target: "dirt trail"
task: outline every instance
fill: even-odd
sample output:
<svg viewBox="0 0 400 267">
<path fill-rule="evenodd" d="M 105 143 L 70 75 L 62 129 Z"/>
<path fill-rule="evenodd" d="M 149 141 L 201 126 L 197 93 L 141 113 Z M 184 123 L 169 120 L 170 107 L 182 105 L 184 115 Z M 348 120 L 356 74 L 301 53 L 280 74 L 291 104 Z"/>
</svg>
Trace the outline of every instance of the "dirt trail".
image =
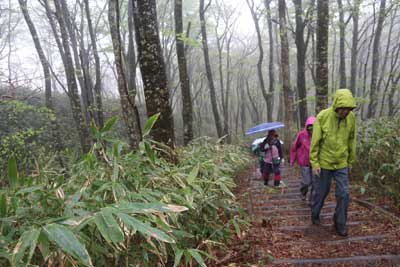
<svg viewBox="0 0 400 267">
<path fill-rule="evenodd" d="M 282 179 L 285 187 L 277 189 L 271 186 L 264 187 L 257 169 L 253 169 L 238 178 L 239 189 L 238 195 L 243 205 L 252 217 L 252 225 L 246 235 L 232 245 L 232 250 L 222 258 L 219 266 L 362 266 L 400 266 L 400 229 L 399 222 L 395 219 L 360 205 L 355 200 L 351 201 L 348 214 L 348 226 L 349 236 L 344 238 L 336 235 L 333 226 L 332 218 L 335 207 L 334 190 L 334 185 L 321 213 L 321 226 L 312 225 L 310 218 L 310 209 L 306 201 L 302 201 L 299 192 L 299 175 L 295 169 L 283 166 L 282 171 Z"/>
</svg>

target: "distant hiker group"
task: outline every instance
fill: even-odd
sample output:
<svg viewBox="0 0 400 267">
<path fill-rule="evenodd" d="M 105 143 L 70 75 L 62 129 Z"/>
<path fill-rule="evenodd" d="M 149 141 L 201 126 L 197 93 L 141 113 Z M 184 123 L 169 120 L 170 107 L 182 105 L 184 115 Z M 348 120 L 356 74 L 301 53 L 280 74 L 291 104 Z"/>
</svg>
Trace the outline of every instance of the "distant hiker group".
<svg viewBox="0 0 400 267">
<path fill-rule="evenodd" d="M 321 111 L 316 117 L 312 116 L 307 119 L 304 129 L 298 133 L 291 147 L 289 164 L 293 167 L 296 161 L 301 169 L 300 194 L 304 201 L 308 198 L 311 209 L 311 222 L 316 225 L 320 225 L 320 212 L 329 193 L 332 179 L 336 181 L 335 195 L 336 199 L 336 207 L 333 218 L 334 226 L 338 235 L 347 236 L 346 222 L 349 203 L 349 176 L 355 160 L 356 142 L 355 114 L 351 111 L 356 107 L 351 91 L 347 89 L 338 89 L 336 93 L 331 107 Z M 265 185 L 268 186 L 270 175 L 274 173 L 274 186 L 281 187 L 281 175 L 280 168 L 283 161 L 282 142 L 278 137 L 277 131 L 271 128 L 263 141 L 258 143 L 253 151 L 258 154 L 261 175 Z"/>
</svg>

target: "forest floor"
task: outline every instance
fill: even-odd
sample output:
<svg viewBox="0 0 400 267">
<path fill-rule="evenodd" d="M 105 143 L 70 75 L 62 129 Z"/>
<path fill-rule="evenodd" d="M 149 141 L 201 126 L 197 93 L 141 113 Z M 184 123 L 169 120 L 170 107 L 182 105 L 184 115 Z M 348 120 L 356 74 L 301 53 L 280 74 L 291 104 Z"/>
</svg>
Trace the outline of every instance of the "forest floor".
<svg viewBox="0 0 400 267">
<path fill-rule="evenodd" d="M 229 246 L 229 251 L 217 256 L 218 262 L 217 266 L 237 267 L 242 266 L 357 266 L 400 266 L 400 220 L 391 212 L 386 212 L 377 206 L 364 201 L 359 201 L 361 197 L 368 197 L 358 194 L 357 186 L 353 186 L 347 224 L 349 235 L 345 237 L 337 236 L 334 230 L 332 218 L 336 203 L 334 196 L 334 184 L 331 188 L 331 192 L 326 201 L 321 213 L 321 225 L 312 225 L 310 217 L 310 210 L 307 201 L 302 201 L 299 191 L 300 175 L 298 169 L 282 166 L 282 180 L 285 186 L 281 188 L 275 188 L 271 186 L 264 186 L 257 167 L 246 170 L 237 177 L 238 186 L 236 194 L 243 206 L 251 217 L 251 224 L 249 230 L 245 232 Z M 384 206 L 390 206 L 390 202 L 377 200 L 376 202 Z"/>
</svg>

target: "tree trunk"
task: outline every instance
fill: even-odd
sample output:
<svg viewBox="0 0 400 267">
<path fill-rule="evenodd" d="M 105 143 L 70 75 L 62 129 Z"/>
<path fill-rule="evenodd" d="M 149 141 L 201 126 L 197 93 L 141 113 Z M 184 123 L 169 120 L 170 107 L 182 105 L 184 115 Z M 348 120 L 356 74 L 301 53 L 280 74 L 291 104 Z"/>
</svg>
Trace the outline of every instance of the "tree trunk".
<svg viewBox="0 0 400 267">
<path fill-rule="evenodd" d="M 199 11 L 201 27 L 202 40 L 203 52 L 205 64 L 207 78 L 210 92 L 211 103 L 217 132 L 219 138 L 223 136 L 223 130 L 220 117 L 218 110 L 215 88 L 213 79 L 209 57 L 208 45 L 206 27 L 205 15 L 204 0 L 200 0 L 200 7 Z"/>
<path fill-rule="evenodd" d="M 118 0 L 109 0 L 109 4 L 108 17 L 112 41 L 115 60 L 115 64 L 117 73 L 117 78 L 118 90 L 119 92 L 123 118 L 125 122 L 127 129 L 129 142 L 131 149 L 136 150 L 138 149 L 139 144 L 141 137 L 140 128 L 138 124 L 137 115 L 135 111 L 135 104 L 134 99 L 136 98 L 128 93 L 127 82 L 123 64 L 119 21 L 119 5 Z"/>
<path fill-rule="evenodd" d="M 183 30 L 182 7 L 182 0 L 175 0 L 175 7 L 174 11 L 175 23 L 176 43 L 177 55 L 179 70 L 180 81 L 181 85 L 182 103 L 183 129 L 184 127 L 184 144 L 187 145 L 193 138 L 193 111 L 191 95 L 189 79 L 187 68 L 187 64 L 186 60 L 185 49 L 183 40 Z"/>
<path fill-rule="evenodd" d="M 59 29 L 61 34 L 62 44 L 64 52 L 64 65 L 66 76 L 68 88 L 68 94 L 72 111 L 73 116 L 78 132 L 80 138 L 80 142 L 82 150 L 85 153 L 89 151 L 91 146 L 91 140 L 81 107 L 80 97 L 78 91 L 78 86 L 76 82 L 75 74 L 75 70 L 69 45 L 69 39 L 66 22 L 64 16 L 64 12 L 62 12 L 62 8 L 59 2 L 55 0 L 56 13 L 55 11 L 56 17 L 59 23 Z"/>
<path fill-rule="evenodd" d="M 393 38 L 392 34 L 396 15 L 397 11 L 397 8 L 391 15 L 391 17 L 389 29 L 387 35 L 387 39 L 385 53 L 383 57 L 383 64 L 380 73 L 381 73 L 377 85 L 378 90 L 380 89 L 386 75 L 387 75 L 386 68 L 389 57 L 393 57 L 393 51 L 390 51 L 391 46 L 391 42 Z M 380 112 L 376 115 L 381 116 L 382 116 L 383 111 L 384 107 L 384 104 L 386 96 L 386 90 L 384 88 L 380 94 L 381 96 L 381 101 Z M 390 75 L 391 71 L 390 73 L 389 71 L 389 77 Z M 389 84 L 389 80 L 388 78 L 388 82 Z M 391 54 L 390 56 L 388 55 Z"/>
<path fill-rule="evenodd" d="M 331 51 L 332 51 L 330 71 L 331 71 L 331 76 L 330 83 L 331 81 L 331 86 L 328 86 L 328 95 L 332 95 L 332 92 L 337 88 L 336 84 L 337 80 L 336 59 L 336 54 L 337 38 L 337 34 L 336 30 L 333 30 L 333 36 L 331 36 L 333 40 Z M 328 105 L 329 103 L 329 98 L 328 100 Z M 329 47 L 328 50 L 329 52 Z M 328 57 L 329 59 L 329 54 Z"/>
<path fill-rule="evenodd" d="M 374 38 L 372 55 L 371 78 L 369 98 L 370 102 L 367 114 L 367 118 L 371 118 L 375 116 L 378 98 L 377 100 L 377 91 L 380 89 L 377 86 L 378 71 L 380 60 L 379 47 L 380 49 L 380 41 L 382 32 L 383 24 L 386 14 L 385 6 L 386 4 L 386 0 L 382 0 L 380 5 L 378 21 L 376 29 Z"/>
<path fill-rule="evenodd" d="M 167 84 L 167 79 L 165 65 L 160 43 L 157 19 L 156 4 L 156 0 L 143 1 L 135 0 L 134 3 L 136 7 L 135 14 L 135 23 L 140 67 L 142 76 L 146 103 L 147 113 L 149 117 L 160 112 L 160 115 L 151 132 L 154 140 L 164 143 L 173 148 L 175 142 L 174 127 L 174 122 L 172 114 L 172 110 L 169 101 L 170 97 Z"/>
<path fill-rule="evenodd" d="M 388 95 L 388 116 L 392 116 L 396 113 L 395 102 L 395 94 L 397 90 L 398 92 L 398 85 L 400 78 L 399 58 L 400 58 L 400 32 L 395 40 L 395 43 L 397 43 L 393 50 L 391 58 L 391 64 L 390 72 L 384 94 L 384 96 Z M 382 102 L 382 106 L 384 106 L 384 99 L 383 98 Z M 391 83 L 390 90 L 389 92 L 389 83 Z M 383 111 L 381 111 L 381 116 L 383 115 Z M 397 14 L 397 9 L 396 12 Z"/>
<path fill-rule="evenodd" d="M 61 12 L 64 19 L 66 28 L 68 32 L 69 42 L 72 49 L 72 54 L 74 61 L 76 77 L 78 80 L 81 91 L 82 102 L 83 106 L 83 111 L 85 115 L 85 120 L 88 125 L 91 121 L 92 115 L 91 117 L 90 110 L 92 105 L 91 101 L 92 97 L 90 95 L 89 89 L 85 80 L 78 51 L 78 44 L 75 32 L 75 28 L 77 27 L 76 23 L 71 19 L 70 14 L 66 0 L 58 0 L 56 5 L 60 5 L 60 9 L 56 12 Z"/>
<path fill-rule="evenodd" d="M 266 0 L 265 3 L 267 14 L 266 13 L 267 19 L 268 30 L 269 40 L 269 56 L 270 58 L 268 66 L 269 78 L 269 96 L 267 103 L 267 116 L 268 121 L 272 121 L 273 120 L 272 116 L 274 104 L 275 79 L 274 62 L 274 46 L 273 29 L 272 24 L 271 13 L 270 4 L 272 0 Z"/>
<path fill-rule="evenodd" d="M 249 7 L 253 20 L 255 27 L 258 42 L 259 56 L 257 64 L 257 71 L 260 88 L 263 96 L 267 105 L 267 110 L 271 110 L 271 112 L 267 112 L 267 117 L 269 121 L 272 121 L 272 109 L 271 109 L 269 104 L 267 103 L 271 102 L 270 97 L 271 99 L 271 92 L 267 93 L 265 86 L 263 74 L 263 70 L 262 66 L 264 55 L 263 45 L 259 23 L 259 18 L 256 13 L 254 9 L 254 4 L 253 0 L 246 0 L 247 3 Z"/>
<path fill-rule="evenodd" d="M 318 113 L 323 109 L 327 108 L 328 102 L 328 81 L 329 83 L 328 74 L 329 76 L 328 67 L 328 45 L 329 23 L 329 1 L 323 0 L 317 0 L 317 33 L 316 56 L 317 61 L 316 76 L 316 113 Z"/>
<path fill-rule="evenodd" d="M 83 3 L 79 3 L 81 11 L 80 26 L 80 34 L 78 34 L 79 40 L 79 51 L 80 65 L 84 82 L 85 90 L 81 90 L 82 94 L 86 92 L 87 106 L 87 120 L 88 126 L 93 120 L 97 124 L 98 118 L 97 120 L 97 115 L 95 111 L 95 104 L 93 90 L 93 83 L 92 78 L 90 74 L 90 48 L 86 49 L 85 46 L 84 23 L 84 15 L 85 11 L 84 10 Z"/>
<path fill-rule="evenodd" d="M 45 0 L 43 1 L 46 12 L 46 15 L 49 21 L 57 46 L 59 50 L 60 55 L 63 62 L 64 66 L 66 65 L 66 60 L 63 45 L 60 38 L 58 34 L 59 33 L 57 27 L 56 28 L 56 23 L 53 16 L 54 11 L 52 11 L 49 5 L 48 0 Z"/>
<path fill-rule="evenodd" d="M 353 8 L 352 9 L 353 31 L 352 41 L 351 56 L 351 73 L 350 88 L 354 96 L 355 94 L 356 96 L 357 69 L 358 53 L 358 48 L 359 28 L 358 30 L 359 24 L 359 12 L 361 0 L 354 0 Z"/>
<path fill-rule="evenodd" d="M 295 41 L 297 49 L 297 86 L 299 101 L 299 106 L 300 124 L 304 125 L 307 119 L 308 112 L 307 109 L 307 96 L 305 74 L 305 70 L 306 48 L 304 38 L 304 34 L 305 24 L 304 20 L 302 16 L 303 12 L 302 5 L 302 0 L 294 0 L 296 17 L 296 24 Z"/>
<path fill-rule="evenodd" d="M 230 66 L 231 64 L 230 51 L 231 41 L 233 36 L 231 32 L 231 34 L 229 37 L 226 42 L 226 84 L 224 102 L 223 101 L 224 109 L 224 119 L 225 117 L 224 124 L 224 135 L 228 135 L 227 136 L 226 138 L 228 143 L 231 143 L 231 137 L 229 133 L 230 132 L 229 127 L 229 122 L 226 118 L 230 117 L 229 116 L 229 103 L 231 88 L 231 75 L 230 77 L 231 70 Z"/>
<path fill-rule="evenodd" d="M 395 96 L 396 91 L 398 91 L 400 78 L 400 74 L 399 73 L 395 79 L 393 76 L 391 88 L 388 99 L 388 111 L 389 109 L 388 115 L 390 116 L 394 116 L 399 109 L 398 104 L 398 100 L 396 105 L 394 96 Z"/>
<path fill-rule="evenodd" d="M 255 123 L 260 123 L 258 122 L 262 119 L 261 118 L 259 111 L 256 105 L 256 101 L 251 95 L 249 83 L 249 81 L 250 80 L 246 79 L 246 89 L 247 95 L 249 99 L 252 108 L 253 109 L 249 111 L 252 118 L 252 122 Z"/>
<path fill-rule="evenodd" d="M 342 0 L 337 0 L 338 4 L 339 12 L 339 26 L 340 34 L 339 32 L 340 40 L 340 51 L 339 55 L 340 59 L 339 66 L 340 88 L 346 88 L 346 66 L 345 59 L 346 61 L 345 50 L 345 31 L 346 25 L 344 19 L 344 12 L 343 7 Z"/>
<path fill-rule="evenodd" d="M 231 90 L 231 57 L 230 53 L 231 49 L 231 43 L 233 35 L 231 32 L 225 43 L 226 47 L 226 84 L 224 100 L 222 104 L 223 105 L 224 117 L 225 118 L 224 122 L 224 135 L 227 135 L 226 139 L 228 143 L 231 143 L 232 141 L 231 137 L 229 133 L 230 132 L 229 127 L 229 122 L 226 118 L 229 118 L 229 114 L 232 112 L 229 112 L 229 102 Z"/>
<path fill-rule="evenodd" d="M 368 70 L 368 66 L 369 58 L 371 53 L 370 53 L 372 42 L 374 38 L 374 29 L 372 29 L 372 32 L 370 40 L 367 51 L 363 53 L 366 53 L 363 71 L 363 85 L 360 91 L 361 91 L 360 94 L 362 98 L 366 98 L 367 94 L 366 92 L 367 82 Z M 361 106 L 361 118 L 365 118 L 365 113 L 364 111 L 366 106 L 365 104 Z"/>
<path fill-rule="evenodd" d="M 46 108 L 53 112 L 54 112 L 54 107 L 52 101 L 52 92 L 51 77 L 50 66 L 42 47 L 37 32 L 36 28 L 29 14 L 27 6 L 27 0 L 19 0 L 20 7 L 32 37 L 35 47 L 37 53 L 39 57 L 43 70 L 45 82 L 45 102 Z M 60 135 L 59 126 L 55 118 L 51 120 L 51 132 L 55 143 L 55 147 L 56 151 L 60 153 L 63 150 L 64 146 Z M 62 158 L 58 155 L 57 157 L 61 167 L 65 167 Z"/>
<path fill-rule="evenodd" d="M 94 87 L 95 101 L 95 110 L 98 127 L 102 128 L 104 124 L 104 119 L 102 103 L 102 98 L 101 93 L 102 89 L 101 76 L 101 72 L 100 59 L 98 54 L 96 36 L 93 27 L 90 13 L 89 0 L 84 0 L 86 15 L 88 26 L 91 43 L 95 62 L 95 83 Z"/>
<path fill-rule="evenodd" d="M 283 92 L 285 109 L 284 113 L 285 133 L 284 139 L 286 144 L 290 144 L 292 137 L 292 131 L 293 109 L 293 97 L 290 86 L 290 76 L 289 53 L 289 46 L 287 34 L 286 6 L 285 0 L 279 0 L 279 19 L 281 42 L 281 66 L 282 70 Z"/>
<path fill-rule="evenodd" d="M 245 100 L 243 79 L 244 79 L 242 74 L 238 75 L 240 77 L 239 80 L 237 87 L 238 92 L 239 91 L 240 107 L 240 115 L 241 129 L 241 133 L 244 134 L 246 129 L 245 128 L 246 117 L 245 110 Z"/>
<path fill-rule="evenodd" d="M 139 133 L 141 139 L 142 131 L 140 117 L 138 106 L 145 106 L 144 101 L 140 101 L 140 94 L 137 94 L 136 76 L 137 62 L 135 48 L 135 37 L 134 30 L 135 32 L 134 17 L 134 13 L 135 13 L 133 0 L 129 0 L 128 3 L 128 47 L 126 65 L 128 69 L 128 78 L 127 82 L 128 90 L 128 98 L 131 103 L 135 103 L 134 106 L 135 118 Z M 138 96 L 138 101 L 136 101 L 136 96 Z M 143 105 L 140 104 L 143 103 Z"/>
<path fill-rule="evenodd" d="M 218 36 L 218 28 L 220 28 L 219 22 L 218 18 L 215 26 L 215 32 L 216 40 L 218 55 L 218 68 L 220 92 L 221 97 L 220 108 L 222 110 L 224 123 L 223 121 L 224 126 L 225 124 L 225 117 L 226 113 L 225 108 L 224 102 L 225 103 L 225 93 L 224 79 L 223 72 L 222 53 L 223 47 L 226 37 L 226 32 L 223 33 L 222 36 Z"/>
</svg>

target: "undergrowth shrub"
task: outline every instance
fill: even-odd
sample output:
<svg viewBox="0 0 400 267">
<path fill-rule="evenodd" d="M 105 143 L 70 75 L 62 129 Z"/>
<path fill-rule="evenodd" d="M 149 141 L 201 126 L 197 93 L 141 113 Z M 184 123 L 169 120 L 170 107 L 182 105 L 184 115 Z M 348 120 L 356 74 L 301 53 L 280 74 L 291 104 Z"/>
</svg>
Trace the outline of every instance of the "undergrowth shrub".
<svg viewBox="0 0 400 267">
<path fill-rule="evenodd" d="M 242 148 L 237 146 L 216 144 L 205 138 L 195 140 L 192 145 L 176 150 L 178 164 L 173 164 L 158 156 L 157 150 L 167 150 L 167 148 L 149 139 L 149 131 L 157 118 L 152 116 L 144 127 L 144 138 L 138 151 L 130 152 L 127 144 L 111 138 L 109 133 L 116 119 L 109 120 L 101 131 L 93 127 L 92 131 L 97 141 L 90 152 L 70 167 L 70 171 L 66 174 L 52 168 L 51 161 L 38 167 L 34 175 L 19 178 L 16 166 L 18 161 L 11 157 L 8 164 L 9 188 L 0 191 L 0 266 L 162 266 L 173 263 L 173 266 L 193 266 L 194 262 L 201 266 L 205 266 L 205 258 L 212 258 L 212 249 L 216 246 L 223 247 L 225 242 L 235 234 L 239 234 L 247 224 L 245 217 L 232 192 L 235 185 L 232 178 L 236 171 L 250 163 L 252 157 Z"/>
<path fill-rule="evenodd" d="M 0 101 L 0 172 L 5 168 L 8 157 L 12 154 L 19 159 L 19 164 L 21 169 L 30 168 L 34 165 L 34 158 L 35 152 L 44 151 L 51 149 L 51 139 L 49 131 L 51 121 L 55 119 L 55 117 L 50 110 L 44 107 L 38 107 L 19 101 Z"/>
<path fill-rule="evenodd" d="M 357 161 L 358 163 L 356 167 L 368 189 L 373 190 L 379 194 L 391 197 L 400 206 L 400 137 L 399 133 L 400 125 L 400 116 L 376 119 L 364 122 L 360 126 L 358 132 Z M 365 191 L 364 186 L 361 191 Z"/>
</svg>

